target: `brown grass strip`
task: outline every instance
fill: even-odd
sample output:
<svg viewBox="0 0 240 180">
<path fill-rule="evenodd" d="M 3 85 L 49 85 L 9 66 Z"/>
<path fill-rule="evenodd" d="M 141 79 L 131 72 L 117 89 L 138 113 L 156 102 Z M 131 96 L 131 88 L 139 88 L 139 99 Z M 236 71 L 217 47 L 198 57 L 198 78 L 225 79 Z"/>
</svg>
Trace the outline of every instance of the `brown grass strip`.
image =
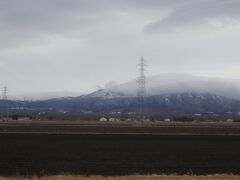
<svg viewBox="0 0 240 180">
<path fill-rule="evenodd" d="M 79 176 L 63 175 L 59 175 L 57 176 L 53 176 L 39 177 L 35 176 L 30 178 L 20 177 L 0 177 L 0 180 L 239 180 L 240 178 L 240 176 L 230 175 L 219 175 L 199 176 L 188 176 L 190 175 L 181 176 L 169 175 L 171 176 L 163 175 L 145 175 L 147 176 L 139 175 L 127 176 L 113 177 L 93 176 L 89 177 Z"/>
</svg>

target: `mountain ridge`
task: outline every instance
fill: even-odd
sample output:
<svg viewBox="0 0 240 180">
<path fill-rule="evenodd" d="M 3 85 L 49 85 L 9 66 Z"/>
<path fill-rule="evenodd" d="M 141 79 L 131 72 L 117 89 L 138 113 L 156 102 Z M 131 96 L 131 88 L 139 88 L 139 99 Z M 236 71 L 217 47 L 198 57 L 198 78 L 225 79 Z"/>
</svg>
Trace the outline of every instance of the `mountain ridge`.
<svg viewBox="0 0 240 180">
<path fill-rule="evenodd" d="M 170 75 L 165 75 L 150 77 L 147 80 L 147 94 L 145 106 L 149 113 L 154 114 L 182 115 L 189 114 L 198 114 L 210 112 L 219 113 L 224 113 L 231 112 L 236 114 L 240 112 L 240 83 L 236 80 L 231 81 L 219 79 L 184 75 L 178 75 L 172 74 Z M 138 107 L 139 105 L 137 95 L 137 82 L 135 80 L 121 84 L 112 83 L 103 88 L 88 94 L 82 95 L 75 97 L 70 96 L 50 99 L 37 101 L 13 101 L 9 104 L 9 108 L 24 107 L 38 111 L 47 111 L 77 113 L 111 113 L 115 112 L 130 113 L 138 112 Z M 1 109 L 5 104 L 0 102 Z"/>
<path fill-rule="evenodd" d="M 146 87 L 148 96 L 163 94 L 172 93 L 185 93 L 189 92 L 202 93 L 210 93 L 235 99 L 240 99 L 240 79 L 229 79 L 209 77 L 197 76 L 190 75 L 184 74 L 170 74 L 166 73 L 161 75 L 151 76 L 146 79 Z M 105 91 L 120 92 L 128 96 L 133 97 L 137 95 L 137 79 L 126 83 L 120 84 L 114 84 L 105 88 Z"/>
<path fill-rule="evenodd" d="M 159 95 L 155 95 L 147 97 L 145 103 L 145 108 L 149 114 L 153 114 L 173 116 L 185 115 L 202 114 L 206 114 L 210 112 L 217 114 L 224 114 L 228 113 L 237 114 L 240 112 L 240 100 L 233 99 L 209 93 L 198 93 L 192 92 L 190 93 L 171 93 Z M 46 100 L 38 101 L 7 101 L 9 102 L 0 101 L 0 108 L 7 104 L 9 109 L 25 109 L 23 108 L 29 109 L 40 112 L 55 112 L 59 113 L 64 112 L 68 112 L 74 114 L 83 114 L 87 113 L 96 114 L 94 113 L 100 114 L 104 113 L 108 114 L 117 113 L 122 113 L 127 114 L 131 113 L 136 114 L 139 106 L 137 97 L 127 97 L 107 98 L 87 96 L 77 96 L 79 97 L 74 97 L 58 98 Z"/>
</svg>

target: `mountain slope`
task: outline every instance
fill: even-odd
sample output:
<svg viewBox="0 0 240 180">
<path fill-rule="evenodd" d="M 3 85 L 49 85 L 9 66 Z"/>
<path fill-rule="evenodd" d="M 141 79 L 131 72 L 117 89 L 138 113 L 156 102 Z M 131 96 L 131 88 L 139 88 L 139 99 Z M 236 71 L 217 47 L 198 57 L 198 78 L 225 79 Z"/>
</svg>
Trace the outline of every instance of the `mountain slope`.
<svg viewBox="0 0 240 180">
<path fill-rule="evenodd" d="M 176 93 L 187 93 L 191 92 L 198 93 L 209 93 L 240 100 L 240 79 L 231 79 L 217 78 L 207 77 L 195 76 L 184 74 L 168 74 L 164 73 L 166 74 L 161 74 L 156 76 L 152 76 L 147 78 L 147 84 L 146 84 L 148 96 L 159 95 L 163 94 Z M 136 96 L 137 88 L 137 79 L 135 80 L 121 84 L 114 84 L 105 88 L 105 91 L 124 94 L 125 96 L 134 97 Z"/>
<path fill-rule="evenodd" d="M 168 93 L 170 94 L 156 95 L 147 97 L 145 103 L 146 111 L 150 114 L 169 115 L 173 116 L 176 115 L 201 114 L 212 112 L 219 114 L 223 114 L 229 112 L 236 113 L 240 112 L 240 101 L 208 93 Z M 87 96 L 80 96 L 78 97 L 72 97 L 52 99 L 43 101 L 24 102 L 20 101 L 10 101 L 7 103 L 9 108 L 28 108 L 37 111 L 44 112 L 48 111 L 61 112 L 67 112 L 76 114 L 81 113 L 114 113 L 118 112 L 125 113 L 133 113 L 138 111 L 138 99 L 135 97 L 127 97 L 107 98 Z M 0 108 L 3 107 L 6 102 L 0 101 Z"/>
<path fill-rule="evenodd" d="M 148 113 L 155 114 L 162 114 L 179 115 L 214 112 L 217 113 L 225 113 L 229 112 L 236 113 L 240 112 L 240 82 L 237 80 L 211 78 L 174 74 L 162 74 L 162 75 L 150 77 L 147 80 L 147 92 L 148 96 L 146 99 L 145 106 Z M 122 84 L 113 83 L 105 88 L 88 94 L 76 97 L 65 97 L 39 101 L 8 101 L 8 108 L 29 108 L 38 111 L 47 111 L 77 113 L 110 113 L 114 112 L 133 113 L 138 111 L 138 100 L 136 96 L 137 88 L 137 82 L 136 80 Z M 0 108 L 4 108 L 7 103 L 3 101 L 0 101 Z"/>
</svg>

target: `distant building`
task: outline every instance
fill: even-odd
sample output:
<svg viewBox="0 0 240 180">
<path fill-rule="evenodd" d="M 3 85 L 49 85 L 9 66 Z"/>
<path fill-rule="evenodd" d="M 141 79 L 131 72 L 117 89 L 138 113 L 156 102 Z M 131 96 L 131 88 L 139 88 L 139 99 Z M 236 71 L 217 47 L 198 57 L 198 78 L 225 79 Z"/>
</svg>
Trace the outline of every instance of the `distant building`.
<svg viewBox="0 0 240 180">
<path fill-rule="evenodd" d="M 115 118 L 109 118 L 109 121 L 112 122 L 116 121 Z"/>
<path fill-rule="evenodd" d="M 235 122 L 231 119 L 228 119 L 225 121 L 230 122 Z"/>
<path fill-rule="evenodd" d="M 30 121 L 32 119 L 29 117 L 19 117 L 18 120 L 21 121 Z"/>
<path fill-rule="evenodd" d="M 28 121 L 32 120 L 32 117 L 30 116 L 21 116 L 17 115 L 13 115 L 11 116 L 12 120 L 26 121 Z"/>
<path fill-rule="evenodd" d="M 166 119 L 165 117 L 164 122 L 171 122 L 171 119 L 167 118 Z"/>
<path fill-rule="evenodd" d="M 144 118 L 143 121 L 148 122 L 150 122 L 150 119 L 146 118 Z"/>
<path fill-rule="evenodd" d="M 108 121 L 107 118 L 103 117 L 98 120 L 101 122 L 107 122 Z"/>
</svg>

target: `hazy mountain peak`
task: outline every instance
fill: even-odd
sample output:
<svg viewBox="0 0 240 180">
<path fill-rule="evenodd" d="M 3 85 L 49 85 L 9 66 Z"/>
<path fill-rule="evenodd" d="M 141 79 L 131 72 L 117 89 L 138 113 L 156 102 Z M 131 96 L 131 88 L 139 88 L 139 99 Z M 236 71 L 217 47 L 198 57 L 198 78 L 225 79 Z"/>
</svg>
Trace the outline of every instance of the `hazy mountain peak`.
<svg viewBox="0 0 240 180">
<path fill-rule="evenodd" d="M 240 79 L 233 79 L 219 78 L 211 77 L 197 76 L 185 74 L 171 73 L 165 73 L 157 75 L 148 77 L 146 85 L 147 91 L 148 96 L 164 94 L 173 93 L 186 93 L 190 92 L 197 93 L 209 93 L 227 97 L 236 99 L 240 99 Z M 111 82 L 111 87 L 110 85 L 106 86 L 105 92 L 106 91 L 113 93 L 121 93 L 125 96 L 136 96 L 138 87 L 137 83 L 137 79 L 136 79 L 129 82 L 121 84 Z"/>
<path fill-rule="evenodd" d="M 112 91 L 114 90 L 105 89 L 101 89 L 96 91 L 92 93 L 91 93 L 88 95 L 84 96 L 84 97 L 99 98 L 107 99 L 118 98 L 126 97 L 124 93 L 120 92 Z"/>
</svg>

